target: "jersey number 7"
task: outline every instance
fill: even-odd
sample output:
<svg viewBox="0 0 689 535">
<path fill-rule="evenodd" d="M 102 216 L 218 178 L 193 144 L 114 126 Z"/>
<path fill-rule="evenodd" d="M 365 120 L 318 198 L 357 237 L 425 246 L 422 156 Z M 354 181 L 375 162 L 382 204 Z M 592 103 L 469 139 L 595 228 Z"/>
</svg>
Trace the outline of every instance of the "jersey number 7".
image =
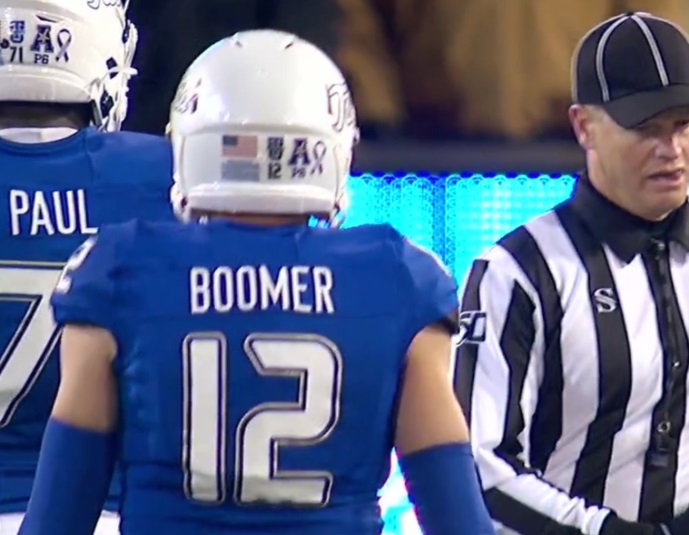
<svg viewBox="0 0 689 535">
<path fill-rule="evenodd" d="M 234 439 L 234 458 L 233 499 L 237 504 L 289 504 L 301 506 L 323 507 L 328 504 L 333 480 L 332 474 L 322 470 L 286 471 L 279 468 L 280 447 L 306 447 L 318 445 L 326 440 L 339 420 L 342 373 L 342 359 L 338 348 L 329 340 L 321 336 L 297 334 L 251 334 L 244 342 L 244 352 L 260 376 L 293 379 L 299 383 L 297 399 L 293 402 L 268 402 L 257 405 L 242 416 L 235 430 L 228 429 L 228 386 L 229 362 L 226 338 L 221 332 L 188 334 L 183 344 L 183 459 L 185 492 L 190 499 L 206 502 L 223 503 L 228 494 L 227 441 Z"/>
<path fill-rule="evenodd" d="M 8 426 L 19 404 L 30 391 L 58 342 L 60 330 L 53 320 L 50 304 L 50 296 L 56 288 L 68 288 L 70 283 L 69 273 L 80 266 L 95 243 L 94 238 L 89 238 L 78 248 L 64 266 L 33 263 L 9 262 L 0 262 L 0 321 L 7 320 L 2 314 L 2 304 L 9 302 L 27 303 L 27 309 L 6 346 L 0 345 L 0 428 Z"/>
<path fill-rule="evenodd" d="M 49 302 L 50 296 L 59 278 L 62 268 L 23 267 L 19 264 L 15 267 L 8 267 L 0 262 L 0 311 L 4 302 L 26 303 L 26 311 L 5 347 L 0 346 L 0 428 L 8 426 L 19 404 L 28 393 L 45 365 L 59 338 L 59 331 L 53 320 Z"/>
</svg>

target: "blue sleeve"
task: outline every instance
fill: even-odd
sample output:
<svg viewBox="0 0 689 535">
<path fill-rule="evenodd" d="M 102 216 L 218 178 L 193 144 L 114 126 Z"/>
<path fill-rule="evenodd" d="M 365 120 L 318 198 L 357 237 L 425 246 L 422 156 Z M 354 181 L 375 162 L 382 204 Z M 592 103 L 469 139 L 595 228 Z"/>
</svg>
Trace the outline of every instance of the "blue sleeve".
<svg viewBox="0 0 689 535">
<path fill-rule="evenodd" d="M 67 263 L 53 293 L 51 300 L 54 318 L 58 325 L 73 324 L 85 324 L 104 328 L 113 333 L 117 333 L 119 324 L 116 305 L 119 241 L 115 229 L 104 226 L 99 230 L 98 234 L 90 238 L 77 249 Z"/>
<path fill-rule="evenodd" d="M 94 533 L 107 493 L 109 484 L 112 478 L 117 451 L 117 436 L 115 432 L 105 434 L 76 427 L 51 417 L 46 426 L 31 495 L 18 535 L 89 535 Z"/>
<path fill-rule="evenodd" d="M 429 535 L 495 535 L 491 518 L 484 502 L 470 443 L 455 443 L 434 446 L 403 456 L 399 460 L 400 466 L 404 474 L 410 499 L 414 505 L 424 534 Z"/>
<path fill-rule="evenodd" d="M 456 281 L 442 261 L 434 254 L 416 245 L 405 238 L 402 243 L 402 260 L 411 281 L 413 306 L 413 329 L 417 332 L 430 325 L 440 323 L 445 324 L 449 320 L 451 330 L 457 331 L 456 320 L 459 308 L 458 295 L 458 287 Z"/>
</svg>

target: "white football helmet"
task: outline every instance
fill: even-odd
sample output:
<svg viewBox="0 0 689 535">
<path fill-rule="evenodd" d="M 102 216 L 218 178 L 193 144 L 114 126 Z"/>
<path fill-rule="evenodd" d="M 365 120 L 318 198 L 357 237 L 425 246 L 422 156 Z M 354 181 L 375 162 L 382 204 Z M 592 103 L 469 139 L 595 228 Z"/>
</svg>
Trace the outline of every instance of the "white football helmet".
<svg viewBox="0 0 689 535">
<path fill-rule="evenodd" d="M 191 209 L 251 214 L 295 214 L 314 215 L 333 222 L 344 209 L 346 182 L 350 172 L 353 147 L 358 140 L 355 112 L 349 90 L 342 74 L 328 56 L 314 45 L 291 34 L 270 30 L 253 30 L 236 34 L 213 45 L 194 61 L 184 76 L 172 105 L 169 129 L 172 138 L 175 166 L 175 184 L 170 197 L 178 214 L 186 217 Z"/>
<path fill-rule="evenodd" d="M 93 110 L 92 122 L 95 126 L 108 131 L 118 130 L 126 116 L 128 80 L 136 72 L 131 67 L 137 41 L 137 30 L 126 17 L 128 1 L 118 0 L 3 0 L 0 12 L 0 101 L 63 103 L 90 103 Z"/>
</svg>

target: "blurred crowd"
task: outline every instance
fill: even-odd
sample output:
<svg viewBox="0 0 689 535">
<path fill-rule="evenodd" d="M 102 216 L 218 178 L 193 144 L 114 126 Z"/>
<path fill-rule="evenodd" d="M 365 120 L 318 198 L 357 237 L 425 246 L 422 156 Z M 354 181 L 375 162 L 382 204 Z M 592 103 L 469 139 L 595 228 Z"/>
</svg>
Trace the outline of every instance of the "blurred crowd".
<svg viewBox="0 0 689 535">
<path fill-rule="evenodd" d="M 612 15 L 627 11 L 646 11 L 689 27 L 689 0 L 144 0 L 132 0 L 131 16 L 140 28 L 141 38 L 136 64 L 140 72 L 132 87 L 132 111 L 127 127 L 133 130 L 162 133 L 175 86 L 185 68 L 200 51 L 217 39 L 248 28 L 274 28 L 294 32 L 320 46 L 336 60 L 349 78 L 357 108 L 364 138 L 383 140 L 406 138 L 426 140 L 516 140 L 572 137 L 565 110 L 570 102 L 570 57 L 578 41 L 588 28 Z"/>
</svg>

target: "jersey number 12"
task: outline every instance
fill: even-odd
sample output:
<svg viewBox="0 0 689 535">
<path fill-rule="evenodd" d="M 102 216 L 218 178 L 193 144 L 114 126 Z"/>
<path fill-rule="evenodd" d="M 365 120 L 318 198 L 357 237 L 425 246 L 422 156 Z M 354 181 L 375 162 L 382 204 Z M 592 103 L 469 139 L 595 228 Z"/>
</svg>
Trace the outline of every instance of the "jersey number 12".
<svg viewBox="0 0 689 535">
<path fill-rule="evenodd" d="M 297 399 L 291 402 L 266 402 L 253 407 L 242 416 L 235 430 L 228 427 L 228 377 L 230 373 L 226 337 L 221 333 L 194 333 L 187 336 L 183 344 L 184 401 L 183 406 L 183 465 L 185 472 L 185 492 L 192 500 L 221 503 L 227 498 L 228 474 L 226 465 L 228 440 L 234 440 L 233 496 L 235 503 L 248 505 L 261 503 L 319 507 L 327 505 L 333 481 L 332 473 L 321 470 L 280 470 L 279 456 L 281 447 L 306 447 L 318 445 L 326 440 L 339 420 L 342 373 L 342 357 L 334 343 L 322 336 L 299 334 L 251 334 L 244 342 L 244 352 L 260 376 L 292 379 L 298 382 Z"/>
</svg>

